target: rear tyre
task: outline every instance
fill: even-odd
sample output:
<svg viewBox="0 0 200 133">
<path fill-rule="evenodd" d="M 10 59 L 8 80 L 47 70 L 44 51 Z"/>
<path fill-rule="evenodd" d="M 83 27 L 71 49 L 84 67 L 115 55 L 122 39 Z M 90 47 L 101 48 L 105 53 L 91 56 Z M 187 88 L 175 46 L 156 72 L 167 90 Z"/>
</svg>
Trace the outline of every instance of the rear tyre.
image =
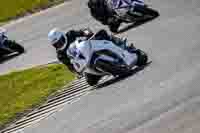
<svg viewBox="0 0 200 133">
<path fill-rule="evenodd" d="M 9 41 L 11 40 L 8 41 L 9 45 L 10 49 L 11 49 L 19 53 L 20 54 L 24 53 L 25 51 L 24 47 L 23 47 L 14 41 Z"/>
<path fill-rule="evenodd" d="M 6 55 L 11 53 L 11 52 L 2 48 L 0 48 L 0 57 L 2 57 Z"/>
<path fill-rule="evenodd" d="M 92 86 L 96 85 L 101 78 L 101 76 L 99 76 L 91 74 L 86 73 L 85 76 L 87 83 L 91 86 Z"/>
</svg>

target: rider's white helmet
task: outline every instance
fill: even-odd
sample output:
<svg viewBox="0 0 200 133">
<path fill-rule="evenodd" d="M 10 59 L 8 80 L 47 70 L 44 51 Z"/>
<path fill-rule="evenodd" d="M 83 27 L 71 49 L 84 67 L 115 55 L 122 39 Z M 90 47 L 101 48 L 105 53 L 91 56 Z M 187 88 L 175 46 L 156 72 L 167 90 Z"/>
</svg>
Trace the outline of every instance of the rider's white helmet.
<svg viewBox="0 0 200 133">
<path fill-rule="evenodd" d="M 63 50 L 67 44 L 68 42 L 66 41 L 68 41 L 66 36 L 64 32 L 63 32 L 57 28 L 55 28 L 51 30 L 48 34 L 48 40 L 49 40 L 51 45 L 53 46 L 58 50 Z"/>
<path fill-rule="evenodd" d="M 3 28 L 0 27 L 0 34 L 6 34 L 7 30 Z"/>
</svg>

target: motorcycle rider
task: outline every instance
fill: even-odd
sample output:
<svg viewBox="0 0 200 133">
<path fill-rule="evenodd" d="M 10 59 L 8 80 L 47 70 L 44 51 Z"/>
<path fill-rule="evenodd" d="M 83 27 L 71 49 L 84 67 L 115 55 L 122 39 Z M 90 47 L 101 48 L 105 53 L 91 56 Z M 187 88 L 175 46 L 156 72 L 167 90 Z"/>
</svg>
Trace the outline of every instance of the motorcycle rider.
<svg viewBox="0 0 200 133">
<path fill-rule="evenodd" d="M 94 18 L 99 21 L 103 24 L 105 25 L 109 25 L 110 22 L 112 21 L 113 21 L 112 18 L 113 14 L 113 10 L 110 8 L 109 7 L 107 4 L 107 0 L 89 0 L 88 3 L 88 7 L 90 10 L 90 12 L 93 17 Z M 109 20 L 110 18 L 110 21 Z"/>
<path fill-rule="evenodd" d="M 73 66 L 73 65 L 70 61 L 70 59 L 68 53 L 68 49 L 71 43 L 73 43 L 77 38 L 84 37 L 89 38 L 95 33 L 93 33 L 89 30 L 84 29 L 78 30 L 70 30 L 67 32 L 66 33 L 56 28 L 53 28 L 48 34 L 48 38 L 51 44 L 55 49 L 56 47 L 57 57 L 59 61 L 60 61 L 67 66 L 70 71 L 77 73 Z M 101 30 L 95 34 L 95 39 L 98 40 L 107 40 L 112 41 L 112 42 L 120 47 L 124 46 L 125 43 L 126 41 L 112 35 L 109 35 L 105 30 Z M 124 47 L 128 50 L 130 50 L 130 51 L 135 49 L 135 47 L 131 44 L 126 43 L 127 45 Z"/>
<path fill-rule="evenodd" d="M 135 10 L 133 9 L 140 6 L 144 6 L 144 0 L 89 0 L 88 3 L 88 7 L 90 10 L 91 15 L 96 19 L 101 22 L 105 25 L 109 25 L 111 23 L 115 23 L 115 21 L 118 21 L 112 15 L 116 13 L 116 9 L 121 7 L 128 7 L 128 8 L 123 8 L 123 12 L 122 10 L 120 10 L 121 14 L 125 14 L 130 10 Z M 129 7 L 131 4 L 131 8 L 129 8 Z"/>
<path fill-rule="evenodd" d="M 14 52 L 18 52 L 16 53 L 21 54 L 25 52 L 25 51 L 24 47 L 19 44 L 13 40 L 10 40 L 6 34 L 7 30 L 3 28 L 0 28 L 0 56 L 2 57 L 4 55 L 9 54 Z"/>
<path fill-rule="evenodd" d="M 0 28 L 0 47 L 2 47 L 6 44 L 4 43 L 7 43 L 7 36 L 5 35 L 6 31 L 6 29 Z"/>
</svg>

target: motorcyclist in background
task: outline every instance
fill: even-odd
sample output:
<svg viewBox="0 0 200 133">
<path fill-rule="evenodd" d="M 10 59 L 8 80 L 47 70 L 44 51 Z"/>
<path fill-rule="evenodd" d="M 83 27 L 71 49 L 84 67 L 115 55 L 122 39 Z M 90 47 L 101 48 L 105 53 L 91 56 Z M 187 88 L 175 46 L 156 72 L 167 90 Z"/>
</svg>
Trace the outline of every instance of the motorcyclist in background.
<svg viewBox="0 0 200 133">
<path fill-rule="evenodd" d="M 135 6 L 144 6 L 144 0 L 89 0 L 88 3 L 88 7 L 92 16 L 103 24 L 105 25 L 109 25 L 111 23 L 115 23 L 113 22 L 117 21 L 113 16 L 116 12 L 115 13 L 115 9 L 128 5 L 131 5 L 131 9 L 129 7 L 127 8 L 123 8 L 123 12 L 125 13 L 129 11 L 129 10 L 135 10 L 133 9 L 137 7 Z"/>
<path fill-rule="evenodd" d="M 55 49 L 56 47 L 57 57 L 59 61 L 60 61 L 67 66 L 70 71 L 77 73 L 73 66 L 73 65 L 70 61 L 70 59 L 68 53 L 68 49 L 71 43 L 73 43 L 77 38 L 84 37 L 89 38 L 93 36 L 94 34 L 91 30 L 87 29 L 75 30 L 70 30 L 67 32 L 66 33 L 56 28 L 53 28 L 48 34 L 48 38 L 51 44 Z M 122 43 L 123 44 L 127 44 L 126 49 L 132 51 L 130 50 L 134 50 L 136 48 L 131 44 L 125 43 L 126 41 L 126 39 L 124 39 L 124 40 L 109 34 L 104 30 L 101 30 L 95 34 L 95 39 L 98 40 L 107 40 L 112 41 L 112 42 L 120 47 L 122 47 Z"/>
<path fill-rule="evenodd" d="M 112 19 L 113 17 L 112 18 L 113 14 L 113 10 L 108 6 L 107 1 L 108 0 L 89 0 L 88 3 L 88 8 L 90 9 L 90 13 L 92 17 L 96 19 L 96 20 L 101 22 L 101 23 L 105 25 L 109 25 L 110 22 L 115 20 Z"/>
<path fill-rule="evenodd" d="M 16 41 L 9 39 L 7 35 L 6 34 L 7 30 L 3 28 L 0 28 L 0 57 L 1 57 L 5 55 L 9 55 L 9 54 L 17 52 L 19 54 L 21 54 L 25 52 L 25 51 L 24 47 L 17 43 Z"/>
<path fill-rule="evenodd" d="M 3 46 L 7 44 L 5 43 L 8 43 L 7 39 L 8 41 L 8 37 L 4 34 L 6 33 L 6 29 L 0 28 L 0 47 L 5 47 Z"/>
</svg>

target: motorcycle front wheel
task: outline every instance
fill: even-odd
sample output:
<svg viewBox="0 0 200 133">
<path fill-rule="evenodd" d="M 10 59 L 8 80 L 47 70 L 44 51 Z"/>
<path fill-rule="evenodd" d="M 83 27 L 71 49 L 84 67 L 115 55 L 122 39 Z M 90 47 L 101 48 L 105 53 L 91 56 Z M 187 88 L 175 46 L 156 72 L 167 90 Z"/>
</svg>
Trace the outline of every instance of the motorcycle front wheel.
<svg viewBox="0 0 200 133">
<path fill-rule="evenodd" d="M 136 5 L 133 11 L 129 11 L 128 14 L 133 17 L 129 18 L 137 22 L 140 21 L 146 20 L 147 19 L 151 19 L 155 18 L 159 16 L 159 13 L 157 11 L 146 6 Z"/>
<path fill-rule="evenodd" d="M 87 73 L 84 74 L 86 75 L 84 75 L 87 82 L 90 86 L 92 86 L 96 85 L 101 78 L 101 76 L 91 74 Z"/>
<path fill-rule="evenodd" d="M 138 55 L 138 60 L 136 65 L 140 67 L 141 66 L 146 65 L 148 61 L 148 57 L 147 54 L 143 51 L 139 49 L 136 51 L 137 57 Z"/>
<path fill-rule="evenodd" d="M 142 13 L 144 17 L 148 16 L 150 18 L 154 18 L 160 15 L 159 14 L 157 11 L 146 6 L 147 7 L 140 8 L 136 8 L 136 12 L 137 10 Z"/>
</svg>

